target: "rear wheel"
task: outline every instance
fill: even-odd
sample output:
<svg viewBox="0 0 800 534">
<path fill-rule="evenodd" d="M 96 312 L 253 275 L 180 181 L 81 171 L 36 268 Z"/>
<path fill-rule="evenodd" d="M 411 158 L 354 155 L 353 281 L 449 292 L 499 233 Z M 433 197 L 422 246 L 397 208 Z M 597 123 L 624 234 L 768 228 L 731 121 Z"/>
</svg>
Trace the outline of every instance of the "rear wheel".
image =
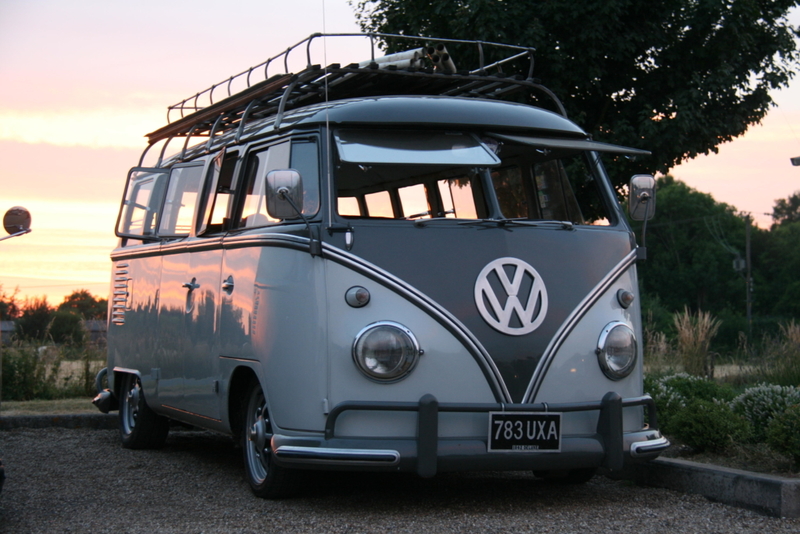
<svg viewBox="0 0 800 534">
<path fill-rule="evenodd" d="M 159 448 L 164 445 L 169 431 L 169 423 L 167 419 L 158 415 L 149 408 L 145 401 L 143 389 L 139 377 L 128 373 L 122 380 L 122 386 L 119 410 L 119 431 L 123 447 L 133 449 Z"/>
<path fill-rule="evenodd" d="M 275 499 L 289 496 L 297 491 L 299 484 L 298 472 L 276 465 L 272 459 L 271 441 L 272 437 L 272 428 L 264 393 L 259 383 L 254 380 L 250 385 L 244 414 L 242 419 L 244 423 L 241 437 L 246 475 L 249 485 L 256 496 L 263 498 Z"/>
</svg>

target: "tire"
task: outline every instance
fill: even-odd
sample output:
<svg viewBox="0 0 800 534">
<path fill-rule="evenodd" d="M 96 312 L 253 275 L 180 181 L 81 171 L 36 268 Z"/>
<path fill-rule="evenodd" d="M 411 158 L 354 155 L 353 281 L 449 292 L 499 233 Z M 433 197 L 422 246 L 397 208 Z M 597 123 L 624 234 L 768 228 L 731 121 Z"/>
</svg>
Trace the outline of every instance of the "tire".
<svg viewBox="0 0 800 534">
<path fill-rule="evenodd" d="M 597 468 L 583 468 L 579 469 L 550 471 L 535 471 L 533 472 L 536 477 L 542 478 L 549 482 L 554 484 L 577 485 L 586 483 L 596 474 Z"/>
<path fill-rule="evenodd" d="M 298 471 L 289 469 L 276 465 L 272 458 L 271 444 L 272 430 L 265 398 L 263 391 L 257 380 L 253 380 L 250 385 L 246 399 L 245 410 L 242 417 L 243 425 L 241 439 L 246 477 L 253 493 L 260 498 L 273 499 L 285 498 L 296 493 L 299 488 L 300 477 Z"/>
<path fill-rule="evenodd" d="M 122 446 L 129 449 L 144 449 L 161 448 L 165 443 L 169 430 L 169 421 L 164 417 L 158 415 L 150 409 L 145 400 L 142 385 L 138 376 L 131 374 L 126 374 L 122 381 L 122 386 L 119 410 L 119 430 Z"/>
</svg>

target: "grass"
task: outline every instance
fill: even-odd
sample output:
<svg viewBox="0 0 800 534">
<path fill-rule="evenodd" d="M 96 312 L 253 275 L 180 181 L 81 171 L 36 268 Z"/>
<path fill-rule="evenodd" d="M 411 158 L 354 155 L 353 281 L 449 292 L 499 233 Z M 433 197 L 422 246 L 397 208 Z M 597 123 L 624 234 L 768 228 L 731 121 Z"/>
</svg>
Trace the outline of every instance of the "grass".
<svg viewBox="0 0 800 534">
<path fill-rule="evenodd" d="M 51 400 L 7 401 L 0 402 L 0 417 L 32 415 L 56 415 L 90 413 L 99 413 L 98 409 L 91 404 L 91 398 L 87 397 L 82 397 L 78 398 L 71 398 Z"/>
</svg>

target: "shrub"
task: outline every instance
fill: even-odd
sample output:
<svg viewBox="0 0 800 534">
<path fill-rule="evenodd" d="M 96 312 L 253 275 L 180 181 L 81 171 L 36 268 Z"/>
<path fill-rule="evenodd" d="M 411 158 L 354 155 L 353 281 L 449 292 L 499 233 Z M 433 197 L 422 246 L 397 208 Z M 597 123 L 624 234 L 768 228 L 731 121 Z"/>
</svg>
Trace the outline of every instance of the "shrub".
<svg viewBox="0 0 800 534">
<path fill-rule="evenodd" d="M 707 401 L 730 401 L 734 396 L 733 390 L 727 385 L 721 385 L 711 380 L 683 373 L 678 373 L 657 378 L 646 376 L 644 382 L 644 390 L 653 397 L 656 407 L 660 429 L 665 433 L 672 434 L 674 430 L 672 422 L 674 416 L 684 409 L 688 403 L 696 399 Z"/>
<path fill-rule="evenodd" d="M 733 413 L 729 405 L 717 402 L 696 399 L 691 401 L 673 417 L 671 423 L 672 431 L 675 436 L 698 452 L 706 451 L 721 452 L 729 445 L 747 440 L 750 433 L 750 426 L 744 418 Z"/>
<path fill-rule="evenodd" d="M 775 450 L 792 458 L 796 469 L 800 470 L 800 405 L 795 405 L 790 407 L 782 413 L 777 415 L 772 419 L 767 427 L 767 444 Z"/>
<path fill-rule="evenodd" d="M 760 442 L 765 440 L 767 427 L 774 417 L 785 412 L 789 407 L 800 403 L 800 389 L 792 386 L 784 386 L 763 384 L 749 388 L 745 392 L 733 399 L 730 405 L 734 412 L 745 417 L 750 422 L 753 432 L 753 439 Z"/>
<path fill-rule="evenodd" d="M 4 350 L 2 361 L 2 390 L 3 400 L 14 400 L 51 399 L 57 396 L 56 378 L 60 363 L 60 357 L 51 358 L 45 351 L 40 351 L 33 345 L 16 344 Z"/>
</svg>

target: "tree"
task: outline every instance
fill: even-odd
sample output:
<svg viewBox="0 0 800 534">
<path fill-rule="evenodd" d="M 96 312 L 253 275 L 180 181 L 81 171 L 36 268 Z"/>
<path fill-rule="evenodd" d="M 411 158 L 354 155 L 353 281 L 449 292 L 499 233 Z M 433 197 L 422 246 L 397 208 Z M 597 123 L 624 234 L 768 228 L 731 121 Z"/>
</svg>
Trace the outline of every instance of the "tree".
<svg viewBox="0 0 800 534">
<path fill-rule="evenodd" d="M 763 118 L 773 102 L 768 92 L 787 85 L 799 56 L 794 39 L 798 32 L 787 23 L 786 14 L 799 0 L 591 0 L 576 2 L 569 0 L 357 0 L 357 16 L 363 31 L 491 41 L 536 48 L 536 69 L 533 75 L 561 97 L 570 117 L 598 140 L 649 149 L 653 155 L 636 163 L 620 161 L 611 177 L 618 188 L 636 171 L 664 172 L 683 160 L 718 150 L 719 145 L 740 135 Z M 388 52 L 409 47 L 407 42 L 387 40 Z M 472 51 L 454 53 L 456 65 Z"/>
<path fill-rule="evenodd" d="M 717 202 L 709 195 L 695 190 L 668 175 L 659 179 L 657 185 L 657 209 L 655 217 L 647 226 L 646 242 L 649 258 L 638 266 L 643 291 L 648 295 L 657 297 L 663 307 L 672 312 L 681 311 L 686 305 L 695 312 L 700 310 L 718 314 L 724 311 L 739 311 L 744 315 L 745 287 L 742 277 L 734 270 L 733 261 L 737 253 L 743 256 L 745 239 L 745 223 L 730 205 Z"/>
<path fill-rule="evenodd" d="M 48 336 L 50 324 L 53 317 L 53 311 L 44 297 L 38 298 L 26 299 L 16 325 L 16 335 L 22 340 L 41 341 L 46 340 Z"/>
<path fill-rule="evenodd" d="M 58 307 L 58 311 L 63 311 L 72 313 L 87 320 L 94 319 L 103 320 L 107 318 L 107 300 L 95 297 L 86 289 L 77 290 L 65 297 L 63 302 Z"/>
<path fill-rule="evenodd" d="M 5 292 L 2 285 L 0 283 L 0 321 L 7 321 L 12 320 L 18 317 L 20 312 L 19 304 L 16 299 L 16 296 L 19 290 L 17 289 L 10 295 Z"/>
<path fill-rule="evenodd" d="M 792 223 L 800 222 L 800 191 L 797 191 L 786 199 L 778 199 L 773 209 L 772 219 L 776 225 L 782 225 Z"/>
</svg>

